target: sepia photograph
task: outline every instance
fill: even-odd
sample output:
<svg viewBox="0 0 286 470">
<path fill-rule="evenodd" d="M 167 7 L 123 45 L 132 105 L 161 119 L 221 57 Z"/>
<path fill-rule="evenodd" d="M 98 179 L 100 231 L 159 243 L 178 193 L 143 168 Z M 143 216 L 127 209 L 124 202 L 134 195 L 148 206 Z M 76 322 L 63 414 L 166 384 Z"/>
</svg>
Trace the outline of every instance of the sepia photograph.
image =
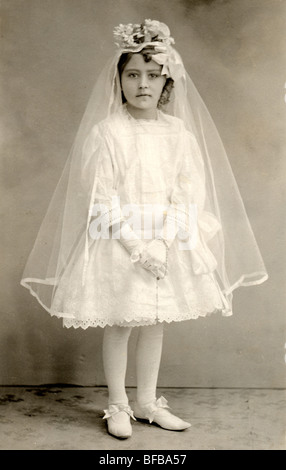
<svg viewBox="0 0 286 470">
<path fill-rule="evenodd" d="M 2 0 L 0 5 L 1 25 L 1 232 L 0 425 L 0 450 L 95 450 L 95 465 L 190 465 L 190 450 L 286 450 L 286 216 L 286 156 L 286 45 L 285 38 L 286 0 Z"/>
</svg>

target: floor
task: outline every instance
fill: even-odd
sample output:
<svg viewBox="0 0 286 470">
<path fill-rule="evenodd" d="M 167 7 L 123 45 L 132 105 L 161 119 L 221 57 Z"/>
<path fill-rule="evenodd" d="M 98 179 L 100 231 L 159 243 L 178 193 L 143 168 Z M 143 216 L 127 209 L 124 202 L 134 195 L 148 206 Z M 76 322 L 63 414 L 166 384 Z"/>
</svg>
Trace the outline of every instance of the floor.
<svg viewBox="0 0 286 470">
<path fill-rule="evenodd" d="M 106 423 L 102 419 L 103 414 L 102 409 L 106 407 L 107 393 L 106 388 L 80 387 L 0 387 L 0 450 L 7 450 L 140 450 L 286 450 L 285 434 L 286 426 L 286 390 L 229 389 L 159 389 L 158 397 L 162 394 L 167 400 L 175 413 L 192 423 L 192 427 L 182 432 L 174 432 L 161 429 L 157 426 L 137 421 L 133 423 L 133 436 L 126 440 L 119 440 L 106 433 Z M 130 400 L 134 398 L 135 389 L 128 389 Z"/>
</svg>

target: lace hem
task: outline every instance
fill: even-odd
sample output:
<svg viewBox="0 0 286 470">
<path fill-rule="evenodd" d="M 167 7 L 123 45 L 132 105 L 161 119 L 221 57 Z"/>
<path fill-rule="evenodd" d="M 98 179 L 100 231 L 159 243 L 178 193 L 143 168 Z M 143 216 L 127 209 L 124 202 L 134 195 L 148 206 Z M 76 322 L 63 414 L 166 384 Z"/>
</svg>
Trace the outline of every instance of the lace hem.
<svg viewBox="0 0 286 470">
<path fill-rule="evenodd" d="M 127 327 L 150 326 L 159 323 L 167 322 L 166 323 L 185 321 L 188 320 L 194 320 L 200 318 L 206 317 L 216 313 L 220 313 L 224 317 L 232 316 L 232 311 L 226 311 L 220 308 L 216 308 L 211 312 L 206 312 L 199 310 L 195 310 L 191 312 L 181 313 L 175 316 L 173 315 L 164 315 L 164 318 L 141 318 L 137 320 L 133 319 L 125 319 L 121 322 L 117 322 L 113 319 L 103 318 L 105 319 L 93 319 L 79 320 L 67 318 L 63 318 L 63 326 L 67 328 L 81 328 L 85 330 L 90 327 L 99 327 L 103 328 L 106 326 L 118 326 Z"/>
</svg>

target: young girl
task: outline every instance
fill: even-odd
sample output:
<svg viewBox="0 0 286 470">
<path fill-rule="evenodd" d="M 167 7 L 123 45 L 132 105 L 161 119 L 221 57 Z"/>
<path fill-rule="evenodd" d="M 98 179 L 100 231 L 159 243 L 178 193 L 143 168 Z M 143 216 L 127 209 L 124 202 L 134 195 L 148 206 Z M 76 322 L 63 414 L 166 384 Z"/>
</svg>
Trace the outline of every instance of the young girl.
<svg viewBox="0 0 286 470">
<path fill-rule="evenodd" d="M 261 283 L 268 277 L 221 141 L 211 118 L 185 69 L 180 56 L 173 47 L 174 41 L 167 26 L 157 21 L 145 20 L 143 24 L 119 25 L 114 32 L 117 48 L 115 55 L 102 72 L 95 86 L 68 160 L 29 258 L 21 282 L 50 314 L 63 318 L 64 327 L 104 327 L 103 362 L 109 395 L 108 408 L 104 411 L 109 433 L 120 438 L 130 437 L 132 431 L 130 418 L 138 417 L 170 430 L 183 430 L 191 425 L 171 413 L 164 397 L 156 398 L 156 390 L 163 338 L 163 322 L 179 321 L 203 317 L 214 312 L 220 312 L 225 316 L 232 315 L 232 292 L 236 287 Z M 137 389 L 136 402 L 131 410 L 125 388 L 128 339 L 133 327 L 140 327 L 136 351 Z"/>
</svg>

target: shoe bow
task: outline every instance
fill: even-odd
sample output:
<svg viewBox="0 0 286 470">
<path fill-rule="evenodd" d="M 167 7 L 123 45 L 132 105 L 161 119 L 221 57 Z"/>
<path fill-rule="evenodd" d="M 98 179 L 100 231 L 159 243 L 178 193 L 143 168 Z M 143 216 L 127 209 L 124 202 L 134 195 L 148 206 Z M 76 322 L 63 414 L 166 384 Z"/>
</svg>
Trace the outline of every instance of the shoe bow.
<svg viewBox="0 0 286 470">
<path fill-rule="evenodd" d="M 155 415 L 159 408 L 166 408 L 164 409 L 171 408 L 166 404 L 168 403 L 166 399 L 162 396 L 160 398 L 155 401 L 155 402 L 150 404 L 145 407 L 144 408 L 146 416 L 151 424 L 154 419 Z"/>
<path fill-rule="evenodd" d="M 127 413 L 133 420 L 137 420 L 136 419 L 129 405 L 125 405 L 123 404 L 115 405 L 113 404 L 109 406 L 108 409 L 103 410 L 105 414 L 102 419 L 106 419 L 111 417 L 119 412 L 123 411 Z"/>
</svg>

